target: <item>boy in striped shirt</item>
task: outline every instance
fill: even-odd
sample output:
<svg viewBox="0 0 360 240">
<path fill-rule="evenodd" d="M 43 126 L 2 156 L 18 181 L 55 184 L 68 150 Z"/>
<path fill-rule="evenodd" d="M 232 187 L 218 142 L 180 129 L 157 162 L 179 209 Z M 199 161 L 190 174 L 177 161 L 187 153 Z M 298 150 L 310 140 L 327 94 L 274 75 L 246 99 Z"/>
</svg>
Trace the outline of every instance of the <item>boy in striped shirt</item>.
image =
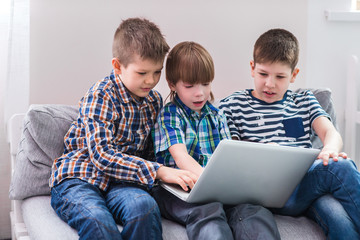
<svg viewBox="0 0 360 240">
<path fill-rule="evenodd" d="M 274 212 L 286 215 L 299 215 L 303 213 L 311 206 L 317 211 L 317 215 L 323 219 L 316 219 L 330 239 L 359 239 L 360 221 L 360 175 L 353 161 L 347 158 L 346 154 L 341 152 L 342 140 L 340 135 L 331 122 L 327 113 L 323 110 L 311 91 L 295 93 L 288 89 L 289 85 L 294 82 L 299 72 L 297 65 L 299 52 L 298 41 L 293 34 L 283 29 L 271 29 L 260 36 L 254 45 L 253 59 L 250 63 L 252 76 L 254 80 L 255 88 L 236 92 L 221 101 L 220 106 L 227 118 L 227 122 L 233 139 L 308 148 L 312 147 L 310 139 L 310 135 L 317 134 L 321 140 L 324 146 L 318 157 L 284 207 L 280 209 L 273 209 Z M 343 208 L 339 210 L 340 214 L 332 219 L 328 214 L 330 207 L 322 203 L 321 197 L 327 194 L 331 195 L 340 202 Z"/>
</svg>

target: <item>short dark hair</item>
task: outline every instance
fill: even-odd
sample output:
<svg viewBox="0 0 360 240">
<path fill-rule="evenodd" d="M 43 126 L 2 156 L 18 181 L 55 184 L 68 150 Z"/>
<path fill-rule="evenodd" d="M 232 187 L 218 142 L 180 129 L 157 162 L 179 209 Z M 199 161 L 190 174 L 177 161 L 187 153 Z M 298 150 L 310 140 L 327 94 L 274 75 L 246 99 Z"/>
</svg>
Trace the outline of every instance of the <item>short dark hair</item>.
<svg viewBox="0 0 360 240">
<path fill-rule="evenodd" d="M 279 62 L 287 64 L 291 67 L 292 71 L 294 70 L 298 62 L 299 52 L 299 44 L 297 38 L 290 32 L 286 30 L 282 29 L 271 29 L 261 35 L 257 40 L 254 46 L 253 57 L 254 63 L 264 63 L 271 62 L 269 63 Z"/>
<path fill-rule="evenodd" d="M 146 19 L 136 18 L 130 18 L 123 21 L 122 22 L 117 29 L 114 35 L 112 50 L 113 56 L 114 58 L 118 58 L 121 63 L 126 67 L 130 63 L 134 61 L 134 55 L 137 54 L 143 59 L 148 59 L 156 61 L 156 62 L 164 60 L 165 56 L 169 50 L 169 47 L 167 43 L 158 26 Z"/>
</svg>

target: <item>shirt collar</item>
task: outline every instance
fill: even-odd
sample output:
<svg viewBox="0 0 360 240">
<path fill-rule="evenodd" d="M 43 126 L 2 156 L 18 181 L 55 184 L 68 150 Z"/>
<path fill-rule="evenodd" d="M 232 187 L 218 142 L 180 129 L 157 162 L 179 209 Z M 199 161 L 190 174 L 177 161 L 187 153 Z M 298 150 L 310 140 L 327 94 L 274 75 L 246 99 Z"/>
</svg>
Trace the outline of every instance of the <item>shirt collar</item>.
<svg viewBox="0 0 360 240">
<path fill-rule="evenodd" d="M 119 78 L 115 75 L 114 70 L 112 70 L 110 75 L 109 78 L 112 82 L 113 80 L 116 89 L 119 93 L 120 97 L 120 101 L 121 101 L 126 104 L 127 104 L 131 101 L 132 101 L 138 104 L 146 104 L 150 102 L 153 102 L 157 99 L 154 97 L 153 90 L 151 90 L 149 94 L 141 100 L 134 98 L 130 92 Z"/>
</svg>

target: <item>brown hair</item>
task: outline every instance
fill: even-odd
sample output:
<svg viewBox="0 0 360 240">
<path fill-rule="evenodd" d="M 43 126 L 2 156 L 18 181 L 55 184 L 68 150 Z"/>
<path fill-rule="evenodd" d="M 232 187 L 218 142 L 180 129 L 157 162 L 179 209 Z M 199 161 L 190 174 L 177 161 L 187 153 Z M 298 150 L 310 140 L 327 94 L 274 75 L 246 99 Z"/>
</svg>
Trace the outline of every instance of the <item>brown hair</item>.
<svg viewBox="0 0 360 240">
<path fill-rule="evenodd" d="M 123 21 L 117 29 L 114 35 L 112 50 L 113 57 L 118 59 L 126 68 L 129 63 L 133 62 L 134 54 L 138 54 L 142 59 L 148 59 L 153 60 L 156 62 L 163 61 L 166 54 L 169 50 L 169 47 L 164 38 L 158 26 L 146 19 L 134 18 L 130 18 Z"/>
<path fill-rule="evenodd" d="M 294 70 L 298 62 L 299 50 L 299 44 L 297 38 L 290 32 L 286 30 L 282 29 L 271 29 L 260 36 L 257 40 L 254 46 L 253 57 L 254 63 L 270 63 L 279 62 L 287 64 L 291 67 L 292 71 Z"/>
<path fill-rule="evenodd" d="M 166 79 L 169 84 L 176 85 L 177 82 L 181 80 L 182 81 L 191 84 L 208 83 L 213 81 L 215 73 L 214 65 L 213 60 L 211 56 L 205 48 L 199 44 L 194 42 L 185 41 L 178 44 L 171 50 L 167 58 L 166 63 Z M 176 93 L 172 91 L 170 93 L 170 100 L 172 101 Z M 210 101 L 214 101 L 214 97 L 211 91 L 211 97 Z"/>
</svg>

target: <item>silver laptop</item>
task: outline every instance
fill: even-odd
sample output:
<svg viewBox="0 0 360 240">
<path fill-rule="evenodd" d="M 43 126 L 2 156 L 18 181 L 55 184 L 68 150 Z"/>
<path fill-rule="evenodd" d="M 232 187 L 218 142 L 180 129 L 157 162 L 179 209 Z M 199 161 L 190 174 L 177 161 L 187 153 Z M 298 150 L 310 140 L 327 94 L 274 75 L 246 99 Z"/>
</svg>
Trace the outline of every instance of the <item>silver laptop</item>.
<svg viewBox="0 0 360 240">
<path fill-rule="evenodd" d="M 169 184 L 161 182 L 161 186 L 180 198 L 185 201 L 192 203 L 202 203 L 218 201 L 227 204 L 235 205 L 241 203 L 247 203 L 258 204 L 267 207 L 274 207 L 278 208 L 283 206 L 314 161 L 317 157 L 320 151 L 319 149 L 313 149 L 294 147 L 290 147 L 266 144 L 232 140 L 223 140 L 217 147 L 200 177 L 190 192 L 184 191 L 179 185 Z"/>
</svg>

